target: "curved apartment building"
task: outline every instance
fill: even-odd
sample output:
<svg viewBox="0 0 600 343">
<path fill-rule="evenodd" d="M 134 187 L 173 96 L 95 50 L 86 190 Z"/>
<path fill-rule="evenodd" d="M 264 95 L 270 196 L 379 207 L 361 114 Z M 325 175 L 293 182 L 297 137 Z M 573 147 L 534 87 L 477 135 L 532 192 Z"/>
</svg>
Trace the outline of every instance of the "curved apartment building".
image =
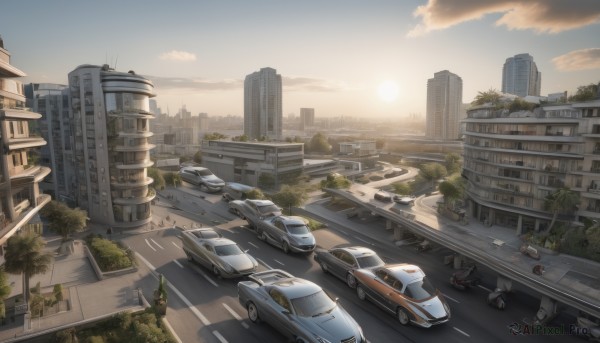
<svg viewBox="0 0 600 343">
<path fill-rule="evenodd" d="M 152 82 L 132 71 L 125 73 L 115 71 L 107 66 L 81 65 L 69 74 L 70 99 L 73 118 L 73 145 L 75 164 L 77 175 L 77 194 L 79 207 L 87 209 L 90 220 L 120 229 L 143 227 L 152 220 L 150 204 L 156 193 L 148 187 L 153 181 L 147 174 L 147 168 L 154 164 L 150 159 L 150 150 L 155 147 L 147 141 L 153 135 L 149 128 L 149 120 L 153 118 L 149 110 L 149 98 L 154 96 Z"/>
<path fill-rule="evenodd" d="M 10 54 L 5 49 L 0 38 L 0 205 L 1 209 L 0 218 L 0 264 L 2 264 L 2 247 L 11 236 L 20 230 L 39 212 L 41 208 L 51 200 L 49 195 L 40 194 L 39 184 L 50 172 L 49 168 L 37 165 L 30 150 L 45 145 L 46 141 L 41 137 L 31 134 L 29 128 L 29 122 L 42 118 L 40 114 L 29 111 L 25 106 L 25 97 L 22 83 L 13 79 L 27 75 L 10 64 Z"/>
<path fill-rule="evenodd" d="M 544 199 L 559 188 L 566 187 L 579 192 L 581 201 L 575 213 L 561 213 L 557 219 L 567 221 L 582 220 L 583 218 L 600 219 L 600 100 L 586 102 L 539 107 L 533 111 L 520 111 L 511 113 L 504 109 L 498 110 L 492 105 L 472 107 L 467 113 L 464 147 L 464 163 L 463 176 L 467 181 L 467 190 L 471 215 L 484 223 L 513 227 L 517 234 L 532 230 L 542 230 L 549 225 L 553 214 L 544 209 Z"/>
</svg>

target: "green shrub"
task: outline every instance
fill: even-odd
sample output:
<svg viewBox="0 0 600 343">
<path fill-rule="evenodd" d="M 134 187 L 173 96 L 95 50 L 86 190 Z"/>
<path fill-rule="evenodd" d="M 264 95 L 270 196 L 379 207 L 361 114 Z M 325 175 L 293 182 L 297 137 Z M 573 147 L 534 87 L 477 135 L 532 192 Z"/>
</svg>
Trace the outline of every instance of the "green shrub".
<svg viewBox="0 0 600 343">
<path fill-rule="evenodd" d="M 32 294 L 32 296 L 30 300 L 30 309 L 32 316 L 42 316 L 43 314 L 43 309 L 45 300 L 43 296 L 39 294 Z"/>
<path fill-rule="evenodd" d="M 73 343 L 77 342 L 77 341 L 74 328 L 70 328 L 57 332 L 56 335 L 56 342 L 61 343 Z"/>
<path fill-rule="evenodd" d="M 127 268 L 133 265 L 132 261 L 129 257 L 127 251 L 123 249 L 113 242 L 102 238 L 93 238 L 90 245 L 90 249 L 100 269 L 105 272 Z"/>
<path fill-rule="evenodd" d="M 86 343 L 105 343 L 105 341 L 103 337 L 101 336 L 91 336 L 87 338 Z"/>
<path fill-rule="evenodd" d="M 58 302 L 63 300 L 63 288 L 61 284 L 55 284 L 53 290 L 53 294 Z"/>
<path fill-rule="evenodd" d="M 371 181 L 378 181 L 383 180 L 383 177 L 378 175 L 372 175 L 374 176 L 370 176 L 369 179 Z"/>
</svg>

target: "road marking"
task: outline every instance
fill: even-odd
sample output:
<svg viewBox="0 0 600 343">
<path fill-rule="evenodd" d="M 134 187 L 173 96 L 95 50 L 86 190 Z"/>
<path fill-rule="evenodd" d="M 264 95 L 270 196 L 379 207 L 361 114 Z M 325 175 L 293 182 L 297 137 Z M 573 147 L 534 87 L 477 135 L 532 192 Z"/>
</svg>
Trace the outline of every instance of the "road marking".
<svg viewBox="0 0 600 343">
<path fill-rule="evenodd" d="M 212 332 L 214 336 L 216 336 L 218 338 L 221 343 L 228 343 L 228 342 L 219 332 L 215 330 L 215 331 Z"/>
<path fill-rule="evenodd" d="M 453 301 L 457 303 L 460 303 L 458 300 L 454 299 L 443 293 L 442 293 L 445 298 L 449 298 L 448 299 Z"/>
<path fill-rule="evenodd" d="M 478 287 L 486 291 L 491 293 L 493 292 L 492 290 L 481 285 L 478 285 Z"/>
<path fill-rule="evenodd" d="M 170 242 L 175 246 L 176 246 L 176 247 L 181 249 L 183 247 L 178 245 L 174 242 Z"/>
<path fill-rule="evenodd" d="M 197 268 L 194 268 L 196 271 L 197 272 L 213 285 L 213 286 L 217 287 L 220 286 L 207 275 L 202 271 Z"/>
<path fill-rule="evenodd" d="M 156 252 L 157 250 L 152 246 L 148 240 L 149 239 L 145 239 L 145 241 L 147 244 L 152 250 Z"/>
<path fill-rule="evenodd" d="M 284 264 L 285 266 L 285 264 L 275 259 L 274 260 L 275 262 L 283 266 Z"/>
<path fill-rule="evenodd" d="M 205 326 L 211 325 L 210 321 L 182 294 L 178 289 L 167 280 L 166 282 L 167 284 L 185 304 L 200 320 Z M 156 272 L 156 268 L 140 254 L 136 252 L 136 256 L 150 269 L 154 272 Z"/>
<path fill-rule="evenodd" d="M 163 317 L 162 319 L 165 325 L 168 329 L 170 332 L 174 337 L 177 343 L 183 343 L 181 339 L 179 338 L 174 330 L 168 321 L 166 317 Z"/>
<path fill-rule="evenodd" d="M 256 248 L 257 249 L 261 249 L 259 247 L 251 242 L 248 242 L 248 244 L 249 244 Z"/>
<path fill-rule="evenodd" d="M 184 268 L 183 265 L 180 264 L 177 260 L 173 260 L 173 262 L 177 264 L 179 267 Z"/>
<path fill-rule="evenodd" d="M 371 243 L 356 236 L 354 236 L 354 238 L 367 244 L 373 245 L 375 245 Z"/>
<path fill-rule="evenodd" d="M 260 259 L 256 258 L 256 260 L 257 260 L 261 263 L 266 267 L 269 269 L 275 269 L 273 268 L 269 265 Z"/>
<path fill-rule="evenodd" d="M 151 238 L 149 239 L 161 249 L 164 250 L 164 248 L 153 239 Z"/>
<path fill-rule="evenodd" d="M 248 324 L 244 322 L 242 318 L 232 309 L 227 305 L 227 304 L 223 303 L 222 304 L 225 308 L 236 320 L 240 321 L 242 326 L 247 329 L 249 329 L 249 328 Z"/>
<path fill-rule="evenodd" d="M 455 327 L 453 327 L 455 330 L 464 335 L 468 337 L 470 337 L 470 335 L 463 331 Z"/>
</svg>

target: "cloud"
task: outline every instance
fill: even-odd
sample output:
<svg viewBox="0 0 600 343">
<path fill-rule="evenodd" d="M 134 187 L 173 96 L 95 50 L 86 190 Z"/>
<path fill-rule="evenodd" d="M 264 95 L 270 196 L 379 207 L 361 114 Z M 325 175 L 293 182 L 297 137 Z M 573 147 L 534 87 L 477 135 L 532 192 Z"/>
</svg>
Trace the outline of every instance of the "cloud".
<svg viewBox="0 0 600 343">
<path fill-rule="evenodd" d="M 192 53 L 187 52 L 183 51 L 173 50 L 168 52 L 163 53 L 158 57 L 162 60 L 181 61 L 196 61 L 196 55 Z"/>
<path fill-rule="evenodd" d="M 416 17 L 421 17 L 421 22 L 408 32 L 407 36 L 412 37 L 419 36 L 431 31 L 445 29 L 463 22 L 480 19 L 489 14 L 496 13 L 501 13 L 501 17 L 495 22 L 496 26 L 504 26 L 511 30 L 533 30 L 538 33 L 555 33 L 594 24 L 600 23 L 600 0 L 579 0 L 575 3 L 571 0 L 433 0 L 428 0 L 427 4 L 418 7 L 412 14 Z"/>
<path fill-rule="evenodd" d="M 349 89 L 343 82 L 325 80 L 316 78 L 302 77 L 286 77 L 282 77 L 282 82 L 284 90 L 289 91 L 301 91 L 324 92 L 334 92 Z"/>
<path fill-rule="evenodd" d="M 594 69 L 600 69 L 600 48 L 587 48 L 589 49 L 576 50 L 560 56 L 553 58 L 552 61 L 557 69 L 561 71 L 572 71 Z"/>
<path fill-rule="evenodd" d="M 229 90 L 242 88 L 243 83 L 242 80 L 228 79 L 217 81 L 213 81 L 200 78 L 186 78 L 168 77 L 146 76 L 154 83 L 155 87 L 166 90 L 171 89 L 184 89 L 208 91 L 215 90 Z"/>
</svg>

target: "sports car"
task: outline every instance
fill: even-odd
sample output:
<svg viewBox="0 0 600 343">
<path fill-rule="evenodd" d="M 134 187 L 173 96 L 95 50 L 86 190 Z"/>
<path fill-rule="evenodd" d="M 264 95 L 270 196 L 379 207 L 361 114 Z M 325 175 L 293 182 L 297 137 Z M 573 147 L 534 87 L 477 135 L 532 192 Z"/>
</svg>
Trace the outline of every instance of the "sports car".
<svg viewBox="0 0 600 343">
<path fill-rule="evenodd" d="M 440 291 L 434 288 L 429 282 L 424 273 L 418 266 L 407 264 L 392 264 L 370 269 L 356 269 L 353 274 L 357 282 L 356 289 L 357 295 L 360 300 L 370 299 L 376 304 L 395 316 L 402 325 L 414 324 L 426 328 L 446 322 L 450 319 L 451 314 L 450 309 Z"/>
<path fill-rule="evenodd" d="M 343 247 L 333 248 L 329 250 L 319 249 L 315 251 L 314 259 L 321 267 L 323 272 L 331 274 L 345 281 L 350 288 L 356 288 L 356 280 L 352 272 L 357 269 L 366 268 L 372 268 L 382 266 L 386 263 L 372 250 L 364 247 L 356 246 L 351 247 Z"/>
<path fill-rule="evenodd" d="M 276 217 L 270 217 L 264 220 L 258 222 L 256 229 L 259 239 L 267 242 L 281 248 L 287 255 L 290 251 L 297 252 L 311 252 L 315 249 L 316 245 L 315 239 L 303 218 L 292 216 L 278 216 Z"/>
<path fill-rule="evenodd" d="M 237 215 L 241 218 L 246 220 L 251 227 L 255 228 L 258 222 L 266 218 L 281 215 L 281 209 L 271 201 L 267 200 L 245 199 L 247 200 L 234 200 L 229 202 L 229 211 Z"/>
<path fill-rule="evenodd" d="M 241 305 L 247 309 L 249 319 L 255 323 L 264 321 L 296 343 L 367 343 L 361 328 L 351 316 L 338 304 L 337 299 L 333 299 L 317 285 L 307 280 L 296 277 L 282 270 L 275 269 L 257 273 L 249 276 L 250 281 L 242 281 L 238 283 L 238 299 Z"/>
</svg>

